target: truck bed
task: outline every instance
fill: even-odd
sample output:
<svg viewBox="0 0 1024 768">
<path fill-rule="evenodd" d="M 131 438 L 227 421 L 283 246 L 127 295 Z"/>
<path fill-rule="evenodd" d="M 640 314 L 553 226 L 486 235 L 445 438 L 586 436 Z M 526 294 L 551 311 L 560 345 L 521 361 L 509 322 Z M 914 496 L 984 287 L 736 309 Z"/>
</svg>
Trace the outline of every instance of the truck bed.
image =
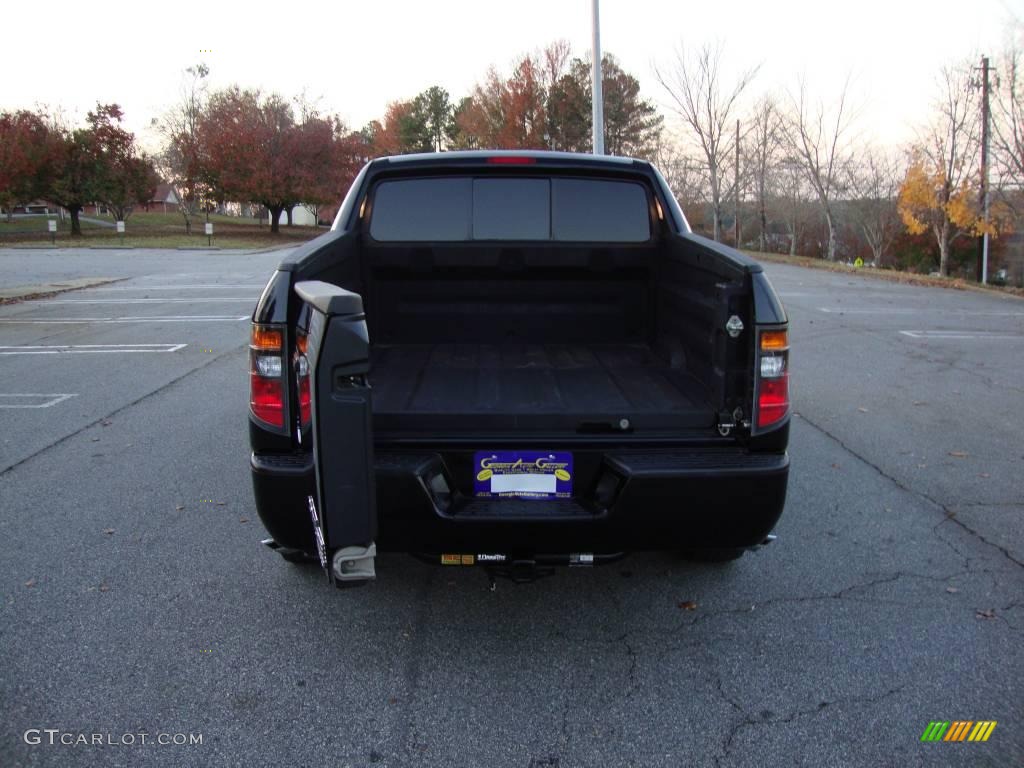
<svg viewBox="0 0 1024 768">
<path fill-rule="evenodd" d="M 414 416 L 445 416 L 450 426 L 454 416 L 485 418 L 490 426 L 499 421 L 522 428 L 530 421 L 572 431 L 603 431 L 605 427 L 617 429 L 621 418 L 679 428 L 705 427 L 714 422 L 714 412 L 700 382 L 682 370 L 672 369 L 644 343 L 571 344 L 507 343 L 503 344 L 451 343 L 373 345 L 370 376 L 375 420 L 380 427 L 415 424 Z"/>
</svg>

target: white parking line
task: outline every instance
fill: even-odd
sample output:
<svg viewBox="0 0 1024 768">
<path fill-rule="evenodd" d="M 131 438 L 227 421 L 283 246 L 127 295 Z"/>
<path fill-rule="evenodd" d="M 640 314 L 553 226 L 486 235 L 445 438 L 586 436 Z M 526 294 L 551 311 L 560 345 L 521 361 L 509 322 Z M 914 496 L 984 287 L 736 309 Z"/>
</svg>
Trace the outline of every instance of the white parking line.
<svg viewBox="0 0 1024 768">
<path fill-rule="evenodd" d="M 205 303 L 228 302 L 238 302 L 254 304 L 256 299 L 251 296 L 245 297 L 213 297 L 191 298 L 136 298 L 114 299 L 59 299 L 27 301 L 22 304 L 44 304 L 48 305 L 59 304 L 141 304 L 156 303 Z"/>
<path fill-rule="evenodd" d="M 167 353 L 179 351 L 188 344 L 158 344 L 104 344 L 82 345 L 34 345 L 0 346 L 0 355 L 40 355 L 99 353 Z"/>
<path fill-rule="evenodd" d="M 1004 332 L 972 331 L 936 331 L 914 330 L 900 330 L 900 334 L 917 339 L 961 339 L 1004 340 L 1008 339 L 1024 340 L 1024 335 Z"/>
<path fill-rule="evenodd" d="M 156 322 L 238 322 L 250 319 L 248 315 L 243 316 L 127 316 L 108 318 L 59 318 L 19 320 L 15 319 L 0 319 L 0 324 L 77 324 L 100 323 L 133 323 Z"/>
<path fill-rule="evenodd" d="M 57 393 L 53 394 L 0 394 L 0 408 L 5 409 L 31 409 L 48 408 L 78 395 L 76 394 Z M 33 403 L 23 402 L 26 399 L 31 399 L 40 400 L 43 402 Z M 15 399 L 14 403 L 6 403 L 4 399 Z M 18 397 L 24 400 L 21 402 L 17 402 Z"/>
<path fill-rule="evenodd" d="M 91 291 L 100 292 L 148 291 L 157 291 L 187 289 L 237 289 L 256 290 L 260 291 L 266 286 L 263 284 L 203 284 L 183 285 L 149 285 L 106 287 L 101 287 L 90 289 Z"/>
<path fill-rule="evenodd" d="M 1024 317 L 1024 312 L 1011 312 L 959 310 L 938 308 L 889 308 L 881 307 L 873 309 L 851 309 L 818 307 L 819 312 L 834 314 L 916 314 L 924 312 L 941 312 L 945 314 L 965 317 L 969 316 L 990 317 Z"/>
</svg>

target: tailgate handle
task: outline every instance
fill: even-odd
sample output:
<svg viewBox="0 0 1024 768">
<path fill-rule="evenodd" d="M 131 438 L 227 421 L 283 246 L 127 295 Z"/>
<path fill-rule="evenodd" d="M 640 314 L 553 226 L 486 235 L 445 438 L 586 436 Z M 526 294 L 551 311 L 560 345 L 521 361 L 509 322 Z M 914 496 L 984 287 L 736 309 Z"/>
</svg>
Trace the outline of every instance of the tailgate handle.
<svg viewBox="0 0 1024 768">
<path fill-rule="evenodd" d="M 347 290 L 335 285 L 321 281 L 303 281 L 295 284 L 294 288 L 299 297 L 326 316 L 363 314 L 363 304 L 361 295 Z"/>
</svg>

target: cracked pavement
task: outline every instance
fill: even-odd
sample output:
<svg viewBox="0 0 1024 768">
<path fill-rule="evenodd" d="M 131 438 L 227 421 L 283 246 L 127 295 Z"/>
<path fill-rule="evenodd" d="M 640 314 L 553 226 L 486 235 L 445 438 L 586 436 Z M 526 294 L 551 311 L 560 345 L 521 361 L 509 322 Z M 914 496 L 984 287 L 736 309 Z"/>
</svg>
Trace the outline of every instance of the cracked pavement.
<svg viewBox="0 0 1024 768">
<path fill-rule="evenodd" d="M 398 555 L 380 557 L 377 583 L 357 590 L 330 590 L 316 568 L 292 566 L 258 545 L 264 533 L 254 516 L 246 461 L 244 325 L 147 327 L 147 341 L 191 343 L 181 354 L 118 357 L 114 376 L 95 356 L 70 362 L 14 357 L 0 371 L 0 391 L 81 392 L 73 406 L 6 412 L 0 484 L 0 659 L 0 764 L 7 766 L 411 765 L 578 766 L 1016 766 L 1024 762 L 1024 492 L 1024 424 L 1019 395 L 1024 365 L 1024 302 L 772 265 L 767 270 L 791 313 L 795 403 L 788 502 L 773 544 L 729 565 L 695 565 L 666 554 L 643 554 L 594 570 L 565 570 L 531 585 L 500 582 L 493 593 L 480 570 L 432 567 Z M 126 275 L 119 287 L 193 281 L 248 284 L 278 257 L 208 254 L 172 263 L 97 254 L 75 256 L 75 276 Z M 27 745 L 21 735 L 31 727 L 79 732 L 201 732 L 201 747 L 80 747 Z M 128 342 L 126 327 L 85 326 L 12 330 L 0 323 L 6 345 L 47 333 L 57 343 Z M 921 732 L 933 720 L 998 720 L 988 743 L 921 744 Z M 24 282 L 69 270 L 38 254 L 0 254 L 0 278 L 16 270 Z M 899 330 L 1015 331 L 1016 340 L 914 339 Z M 0 318 L 59 316 L 72 310 L 43 302 L 0 307 Z M 176 314 L 228 314 L 237 307 L 178 305 Z M 50 376 L 55 389 L 23 389 Z M 122 295 L 82 290 L 75 297 Z"/>
</svg>

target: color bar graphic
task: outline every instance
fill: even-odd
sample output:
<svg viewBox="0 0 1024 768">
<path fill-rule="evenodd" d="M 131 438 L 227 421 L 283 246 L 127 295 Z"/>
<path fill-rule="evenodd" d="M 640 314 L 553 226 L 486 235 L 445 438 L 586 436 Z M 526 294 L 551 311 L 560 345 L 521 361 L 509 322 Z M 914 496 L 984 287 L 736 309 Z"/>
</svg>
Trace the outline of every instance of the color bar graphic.
<svg viewBox="0 0 1024 768">
<path fill-rule="evenodd" d="M 920 741 L 925 742 L 961 742 L 966 741 L 977 742 L 988 741 L 998 721 L 931 721 L 921 735 Z"/>
</svg>

